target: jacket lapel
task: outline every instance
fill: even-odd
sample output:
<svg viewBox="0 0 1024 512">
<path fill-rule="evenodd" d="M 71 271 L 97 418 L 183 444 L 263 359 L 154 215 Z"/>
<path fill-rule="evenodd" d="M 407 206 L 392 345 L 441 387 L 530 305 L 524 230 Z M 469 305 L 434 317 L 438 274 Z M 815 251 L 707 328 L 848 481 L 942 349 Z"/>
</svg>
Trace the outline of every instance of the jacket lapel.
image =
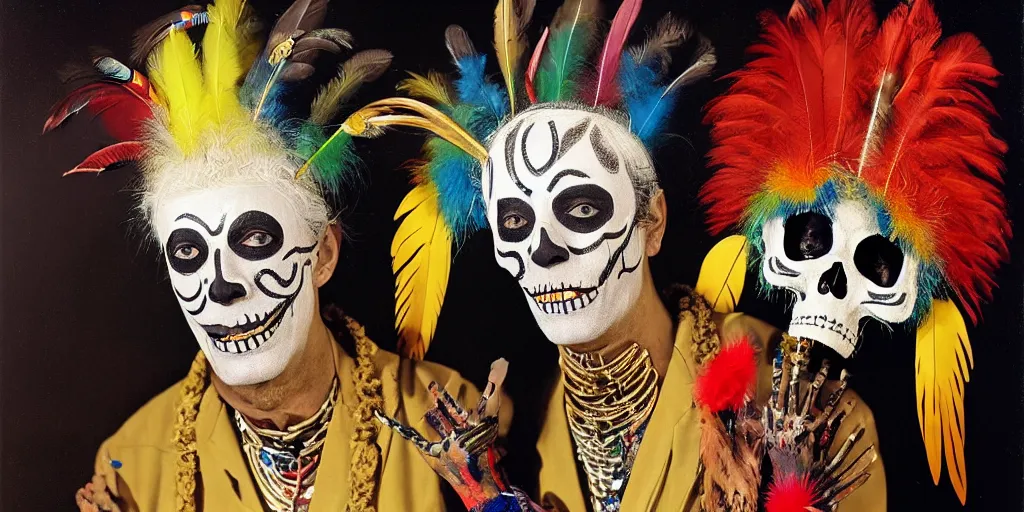
<svg viewBox="0 0 1024 512">
<path fill-rule="evenodd" d="M 565 511 L 587 511 L 586 503 L 577 471 L 575 456 L 564 405 L 564 390 L 560 371 L 558 381 L 554 384 L 546 413 L 546 418 L 538 439 L 537 447 L 542 460 L 539 479 L 541 492 L 540 498 L 544 504 L 564 506 Z"/>
<path fill-rule="evenodd" d="M 643 438 L 627 484 L 621 508 L 632 511 L 667 510 L 681 510 L 690 493 L 696 478 L 700 434 L 698 417 L 692 398 L 692 388 L 696 373 L 690 350 L 692 334 L 692 320 L 683 320 L 678 327 L 671 361 L 659 392 L 658 401 Z"/>
<path fill-rule="evenodd" d="M 220 398 L 213 385 L 209 385 L 201 401 L 199 413 L 196 421 L 197 451 L 200 455 L 201 472 L 203 485 L 204 510 L 230 510 L 232 502 L 236 508 L 255 512 L 263 510 L 261 501 L 243 456 L 239 441 L 234 429 L 228 408 Z"/>
</svg>

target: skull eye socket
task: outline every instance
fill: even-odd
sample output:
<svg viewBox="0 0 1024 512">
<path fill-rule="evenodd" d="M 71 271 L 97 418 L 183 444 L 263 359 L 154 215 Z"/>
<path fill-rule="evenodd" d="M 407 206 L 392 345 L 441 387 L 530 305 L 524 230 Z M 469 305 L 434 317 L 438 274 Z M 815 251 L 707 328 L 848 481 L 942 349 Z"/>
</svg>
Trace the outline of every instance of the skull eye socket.
<svg viewBox="0 0 1024 512">
<path fill-rule="evenodd" d="M 185 228 L 180 228 L 173 231 L 166 242 L 165 249 L 170 267 L 180 274 L 185 275 L 193 274 L 201 268 L 207 259 L 208 255 L 208 245 L 201 235 L 196 230 Z"/>
<path fill-rule="evenodd" d="M 833 237 L 831 220 L 826 216 L 812 212 L 808 212 L 790 217 L 785 223 L 784 248 L 786 255 L 790 260 L 798 261 L 821 258 L 831 250 L 833 243 Z"/>
<path fill-rule="evenodd" d="M 244 259 L 251 261 L 257 261 L 269 258 L 277 253 L 283 245 L 283 230 L 279 222 L 272 216 L 262 211 L 252 210 L 241 214 L 231 225 L 228 232 L 228 244 L 233 252 Z"/>
<path fill-rule="evenodd" d="M 590 233 L 596 231 L 606 224 L 612 217 L 614 213 L 614 202 L 610 193 L 601 187 L 593 184 L 571 186 L 560 193 L 551 201 L 555 216 L 560 223 L 572 231 L 578 233 Z"/>
<path fill-rule="evenodd" d="M 497 230 L 500 239 L 506 242 L 515 243 L 521 242 L 527 239 L 531 233 L 535 220 L 535 214 L 533 208 L 523 200 L 516 198 L 501 198 L 497 204 Z"/>
<path fill-rule="evenodd" d="M 888 288 L 894 286 L 901 273 L 904 259 L 904 252 L 895 243 L 880 235 L 873 235 L 861 241 L 858 245 L 854 255 L 854 263 L 861 274 L 877 285 Z"/>
</svg>

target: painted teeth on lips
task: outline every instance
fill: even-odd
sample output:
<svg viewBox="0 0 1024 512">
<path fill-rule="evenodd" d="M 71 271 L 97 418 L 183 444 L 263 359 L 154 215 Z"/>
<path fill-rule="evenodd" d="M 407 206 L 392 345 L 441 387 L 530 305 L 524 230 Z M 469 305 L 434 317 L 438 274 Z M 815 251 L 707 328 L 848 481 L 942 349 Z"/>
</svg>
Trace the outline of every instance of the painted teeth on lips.
<svg viewBox="0 0 1024 512">
<path fill-rule="evenodd" d="M 269 340 L 280 323 L 284 312 L 293 300 L 285 300 L 260 320 L 260 315 L 254 316 L 257 320 L 238 326 L 229 328 L 221 325 L 202 326 L 213 342 L 214 347 L 223 352 L 238 354 L 259 348 L 261 344 Z"/>
<path fill-rule="evenodd" d="M 533 297 L 539 302 L 544 303 L 559 302 L 568 300 L 572 300 L 580 296 L 580 292 L 572 290 L 567 290 L 565 291 L 544 293 Z"/>
</svg>

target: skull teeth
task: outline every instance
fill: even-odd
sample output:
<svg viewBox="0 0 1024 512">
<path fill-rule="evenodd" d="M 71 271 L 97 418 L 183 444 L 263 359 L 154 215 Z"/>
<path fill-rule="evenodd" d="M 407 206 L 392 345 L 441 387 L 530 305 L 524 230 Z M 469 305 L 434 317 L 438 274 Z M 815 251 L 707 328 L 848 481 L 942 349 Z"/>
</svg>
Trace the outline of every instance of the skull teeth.
<svg viewBox="0 0 1024 512">
<path fill-rule="evenodd" d="M 799 315 L 792 318 L 790 322 L 790 326 L 795 326 L 814 327 L 840 335 L 845 343 L 855 346 L 857 338 L 857 333 L 847 326 L 833 318 L 826 315 Z"/>
<path fill-rule="evenodd" d="M 582 309 L 594 301 L 598 294 L 597 289 L 582 289 L 578 288 L 570 289 L 564 289 L 556 291 L 548 291 L 551 287 L 542 287 L 543 292 L 530 294 L 539 310 L 548 314 L 568 314 L 578 310 Z"/>
</svg>

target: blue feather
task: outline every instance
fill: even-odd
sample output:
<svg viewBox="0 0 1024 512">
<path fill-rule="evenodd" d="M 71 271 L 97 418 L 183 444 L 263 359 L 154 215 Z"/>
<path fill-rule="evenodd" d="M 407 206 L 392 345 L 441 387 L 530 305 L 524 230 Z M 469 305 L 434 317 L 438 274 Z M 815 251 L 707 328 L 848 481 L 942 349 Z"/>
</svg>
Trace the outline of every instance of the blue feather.
<svg viewBox="0 0 1024 512">
<path fill-rule="evenodd" d="M 266 52 L 257 59 L 250 69 L 239 91 L 239 99 L 241 103 L 246 109 L 250 111 L 254 110 L 267 83 L 270 79 L 274 70 L 274 66 L 269 65 Z"/>
<path fill-rule="evenodd" d="M 659 71 L 650 66 L 637 64 L 629 51 L 623 53 L 618 77 L 623 101 L 630 118 L 630 127 L 633 132 L 647 147 L 651 147 L 654 141 L 662 132 L 675 104 L 676 91 L 666 93 L 667 87 L 659 84 Z"/>
<path fill-rule="evenodd" d="M 434 137 L 427 142 L 426 149 L 428 178 L 436 187 L 439 193 L 439 207 L 446 223 L 452 231 L 457 243 L 462 243 L 472 234 L 487 227 L 486 212 L 484 207 L 481 186 L 481 166 L 477 160 L 448 142 L 438 137 Z M 456 104 L 452 111 L 452 119 L 480 140 L 497 129 L 497 121 L 490 115 L 480 115 L 484 109 L 465 104 Z"/>
<path fill-rule="evenodd" d="M 428 159 L 427 169 L 430 180 L 438 190 L 439 208 L 446 223 L 451 230 L 457 243 L 460 243 L 478 230 L 486 228 L 487 224 L 479 178 L 480 169 L 479 164 L 475 159 L 445 140 L 434 136 L 426 144 Z"/>
<path fill-rule="evenodd" d="M 459 101 L 483 109 L 493 117 L 496 125 L 506 116 L 509 106 L 507 93 L 502 85 L 493 83 L 487 80 L 486 73 L 486 55 L 479 54 L 461 58 L 456 63 L 460 70 L 460 77 L 454 81 Z"/>
</svg>

